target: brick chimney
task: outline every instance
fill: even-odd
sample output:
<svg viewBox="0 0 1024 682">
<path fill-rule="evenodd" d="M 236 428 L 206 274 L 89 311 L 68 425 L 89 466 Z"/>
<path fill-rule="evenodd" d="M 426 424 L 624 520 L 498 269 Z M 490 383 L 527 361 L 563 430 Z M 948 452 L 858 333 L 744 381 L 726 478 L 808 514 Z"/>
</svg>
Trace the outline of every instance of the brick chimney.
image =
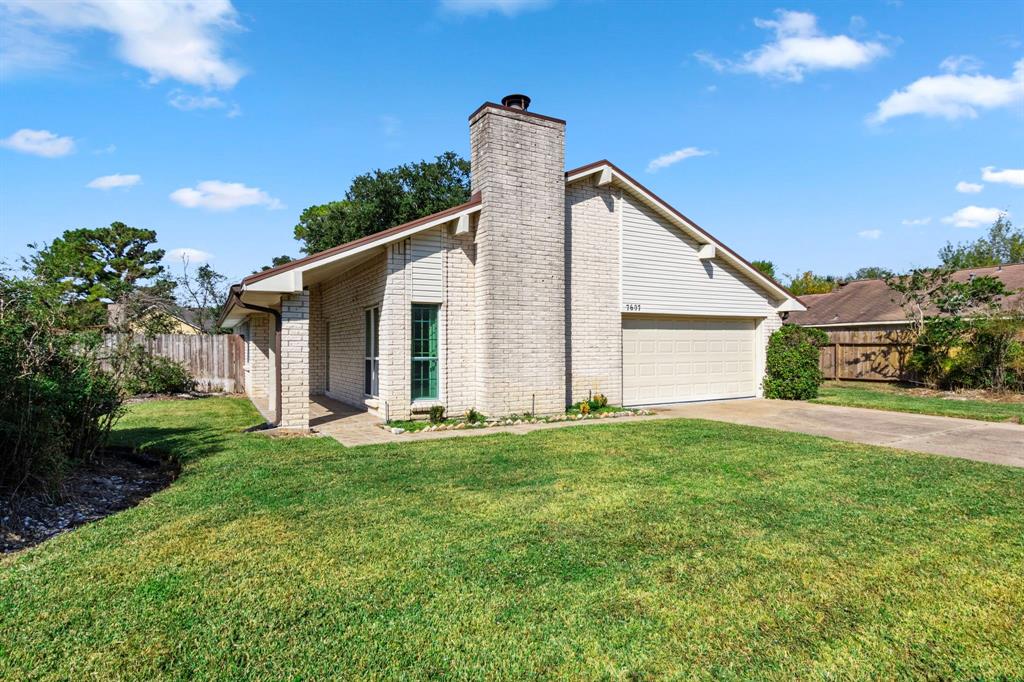
<svg viewBox="0 0 1024 682">
<path fill-rule="evenodd" d="M 470 116 L 472 190 L 482 192 L 482 204 L 476 235 L 476 296 L 477 408 L 489 416 L 532 411 L 541 414 L 561 413 L 565 407 L 565 209 L 564 142 L 565 121 L 529 112 L 530 99 L 524 95 L 509 95 L 500 105 L 487 102 Z"/>
</svg>

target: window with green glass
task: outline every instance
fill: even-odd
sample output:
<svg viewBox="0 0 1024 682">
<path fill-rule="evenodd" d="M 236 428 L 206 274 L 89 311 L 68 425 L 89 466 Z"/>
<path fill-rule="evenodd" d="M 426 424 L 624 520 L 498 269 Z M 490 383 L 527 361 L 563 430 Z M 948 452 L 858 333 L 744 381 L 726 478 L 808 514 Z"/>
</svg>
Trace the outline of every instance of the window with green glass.
<svg viewBox="0 0 1024 682">
<path fill-rule="evenodd" d="M 430 305 L 414 304 L 412 308 L 412 399 L 436 399 L 438 395 L 438 373 L 439 368 L 438 357 L 438 305 Z"/>
</svg>

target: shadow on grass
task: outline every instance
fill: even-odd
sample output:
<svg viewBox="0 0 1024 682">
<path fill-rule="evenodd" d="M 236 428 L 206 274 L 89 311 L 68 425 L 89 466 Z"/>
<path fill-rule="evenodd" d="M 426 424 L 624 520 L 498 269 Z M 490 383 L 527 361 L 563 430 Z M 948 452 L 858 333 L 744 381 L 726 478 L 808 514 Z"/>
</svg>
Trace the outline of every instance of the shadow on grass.
<svg viewBox="0 0 1024 682">
<path fill-rule="evenodd" d="M 225 446 L 226 439 L 223 434 L 203 427 L 140 427 L 120 429 L 113 431 L 110 438 L 110 446 L 128 446 L 139 452 L 157 454 L 171 458 L 179 462 L 188 462 L 221 451 Z"/>
</svg>

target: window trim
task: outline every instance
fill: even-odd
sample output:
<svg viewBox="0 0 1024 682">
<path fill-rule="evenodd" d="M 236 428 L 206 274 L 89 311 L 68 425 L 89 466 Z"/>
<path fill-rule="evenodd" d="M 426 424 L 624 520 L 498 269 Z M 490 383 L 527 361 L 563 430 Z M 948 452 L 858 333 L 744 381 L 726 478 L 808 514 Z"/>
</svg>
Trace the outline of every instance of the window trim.
<svg viewBox="0 0 1024 682">
<path fill-rule="evenodd" d="M 410 398 L 413 403 L 427 403 L 436 402 L 441 399 L 441 317 L 440 312 L 442 304 L 431 302 L 429 303 L 412 303 L 410 309 Z M 432 355 L 414 355 L 416 343 L 416 334 L 415 329 L 417 309 L 429 309 L 433 311 L 433 333 L 435 346 Z M 433 383 L 433 390 L 431 395 L 416 396 L 416 364 L 424 362 L 433 362 L 434 376 L 427 378 L 428 387 Z"/>
<path fill-rule="evenodd" d="M 364 371 L 363 394 L 365 398 L 379 398 L 380 369 L 380 304 L 364 308 Z"/>
</svg>

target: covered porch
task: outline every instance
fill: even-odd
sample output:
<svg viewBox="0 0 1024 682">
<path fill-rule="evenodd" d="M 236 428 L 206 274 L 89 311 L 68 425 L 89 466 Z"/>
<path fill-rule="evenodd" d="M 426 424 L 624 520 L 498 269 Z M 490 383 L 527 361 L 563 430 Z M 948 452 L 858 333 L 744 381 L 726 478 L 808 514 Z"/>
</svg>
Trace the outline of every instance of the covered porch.
<svg viewBox="0 0 1024 682">
<path fill-rule="evenodd" d="M 250 276 L 233 286 L 219 323 L 232 328 L 246 339 L 246 393 L 260 406 L 268 421 L 282 428 L 307 431 L 327 414 L 342 414 L 341 406 L 372 421 L 411 417 L 413 396 L 410 356 L 413 336 L 412 312 L 415 306 L 439 308 L 442 302 L 443 254 L 453 240 L 472 245 L 469 217 L 481 210 L 478 194 L 468 203 Z M 472 266 L 468 256 L 463 258 L 465 267 Z"/>
</svg>

